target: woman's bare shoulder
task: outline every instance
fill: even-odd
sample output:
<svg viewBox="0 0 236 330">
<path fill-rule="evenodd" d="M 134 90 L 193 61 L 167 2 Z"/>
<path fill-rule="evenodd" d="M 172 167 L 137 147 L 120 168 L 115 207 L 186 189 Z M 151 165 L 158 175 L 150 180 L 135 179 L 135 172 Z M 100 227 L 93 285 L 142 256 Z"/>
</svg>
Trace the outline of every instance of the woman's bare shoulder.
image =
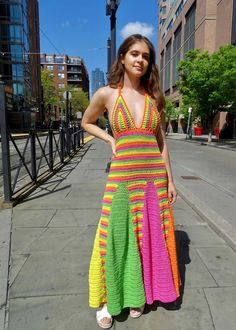
<svg viewBox="0 0 236 330">
<path fill-rule="evenodd" d="M 96 94 L 96 96 L 100 97 L 106 102 L 114 95 L 115 91 L 115 89 L 110 87 L 109 85 L 102 87 L 97 90 L 95 94 Z"/>
</svg>

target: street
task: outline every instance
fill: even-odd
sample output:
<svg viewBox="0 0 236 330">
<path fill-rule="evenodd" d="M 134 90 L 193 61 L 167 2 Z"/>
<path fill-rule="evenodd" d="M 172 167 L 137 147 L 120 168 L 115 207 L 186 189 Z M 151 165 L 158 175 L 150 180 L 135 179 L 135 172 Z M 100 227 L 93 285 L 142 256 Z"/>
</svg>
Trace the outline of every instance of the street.
<svg viewBox="0 0 236 330">
<path fill-rule="evenodd" d="M 168 142 L 174 175 L 177 180 L 188 189 L 193 192 L 199 199 L 203 201 L 212 209 L 221 216 L 233 226 L 236 227 L 235 205 L 236 203 L 236 152 L 234 151 L 227 150 L 178 140 L 168 139 Z M 195 179 L 190 177 L 196 177 Z"/>
</svg>

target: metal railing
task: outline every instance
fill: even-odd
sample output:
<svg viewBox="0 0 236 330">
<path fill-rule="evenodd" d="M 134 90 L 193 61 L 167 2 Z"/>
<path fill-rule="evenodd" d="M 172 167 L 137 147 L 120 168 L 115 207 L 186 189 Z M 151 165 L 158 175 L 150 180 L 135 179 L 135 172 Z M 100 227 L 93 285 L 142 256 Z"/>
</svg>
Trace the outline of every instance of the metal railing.
<svg viewBox="0 0 236 330">
<path fill-rule="evenodd" d="M 25 194 L 25 192 L 30 186 L 35 188 L 42 182 L 42 178 L 53 174 L 71 158 L 84 143 L 84 132 L 78 124 L 72 123 L 61 125 L 59 129 L 55 130 L 51 128 L 44 130 L 31 129 L 27 131 L 21 131 L 21 140 L 16 139 L 16 129 L 14 132 L 8 127 L 7 112 L 5 106 L 5 96 L 4 85 L 0 83 L 0 116 L 1 134 L 2 156 L 2 166 L 4 197 L 4 203 L 12 203 L 14 200 L 19 199 L 21 194 Z M 13 164 L 13 155 L 17 161 Z"/>
</svg>

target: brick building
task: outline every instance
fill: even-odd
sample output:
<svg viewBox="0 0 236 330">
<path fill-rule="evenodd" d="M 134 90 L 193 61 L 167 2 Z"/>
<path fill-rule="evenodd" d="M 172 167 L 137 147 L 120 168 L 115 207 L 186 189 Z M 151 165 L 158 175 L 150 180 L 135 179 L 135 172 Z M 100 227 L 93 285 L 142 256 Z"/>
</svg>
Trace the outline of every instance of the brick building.
<svg viewBox="0 0 236 330">
<path fill-rule="evenodd" d="M 178 108 L 179 104 L 179 94 L 176 85 L 178 78 L 177 65 L 187 51 L 191 49 L 198 48 L 204 50 L 208 50 L 210 53 L 216 51 L 220 46 L 228 44 L 236 44 L 236 0 L 158 0 L 159 13 L 158 32 L 158 63 L 160 70 L 160 80 L 162 89 L 165 94 L 170 96 Z M 236 133 L 236 121 L 235 124 L 235 135 Z"/>
<path fill-rule="evenodd" d="M 84 62 L 81 57 L 77 56 L 62 55 L 58 55 L 42 54 L 41 57 L 41 67 L 53 73 L 55 85 L 57 89 L 62 89 L 69 85 L 73 86 L 73 88 L 81 90 L 89 94 L 89 76 Z"/>
</svg>

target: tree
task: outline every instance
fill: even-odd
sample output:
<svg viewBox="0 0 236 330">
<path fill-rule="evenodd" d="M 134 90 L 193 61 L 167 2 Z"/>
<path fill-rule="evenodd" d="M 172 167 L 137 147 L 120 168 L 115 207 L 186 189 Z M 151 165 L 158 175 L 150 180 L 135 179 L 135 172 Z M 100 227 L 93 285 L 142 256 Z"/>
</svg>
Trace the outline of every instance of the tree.
<svg viewBox="0 0 236 330">
<path fill-rule="evenodd" d="M 171 98 L 167 97 L 165 97 L 165 112 L 166 122 L 166 126 L 167 128 L 171 120 L 176 119 L 177 119 L 179 114 L 178 115 L 178 111 L 175 106 Z"/>
<path fill-rule="evenodd" d="M 235 93 L 236 85 L 236 47 L 229 45 L 220 48 L 219 50 L 211 55 L 207 51 L 191 50 L 185 54 L 185 59 L 181 61 L 178 66 L 180 77 L 178 84 L 184 105 L 192 107 L 194 116 L 200 116 L 207 119 L 209 130 L 209 141 L 211 141 L 212 129 L 212 121 L 217 111 L 228 106 L 236 107 L 236 97 Z"/>
<path fill-rule="evenodd" d="M 72 110 L 74 116 L 78 111 L 79 111 L 83 113 L 85 111 L 89 104 L 88 95 L 88 93 L 87 93 L 82 90 L 75 89 L 73 86 L 69 85 L 66 88 L 61 91 L 61 93 L 62 95 L 64 91 L 69 91 L 71 94 L 72 95 L 71 100 Z"/>
<path fill-rule="evenodd" d="M 43 93 L 44 103 L 47 108 L 48 103 L 49 104 L 52 106 L 54 105 L 58 105 L 59 101 L 59 97 L 56 90 L 53 78 L 53 76 L 49 71 L 45 69 L 41 69 L 41 82 L 43 89 Z"/>
</svg>

